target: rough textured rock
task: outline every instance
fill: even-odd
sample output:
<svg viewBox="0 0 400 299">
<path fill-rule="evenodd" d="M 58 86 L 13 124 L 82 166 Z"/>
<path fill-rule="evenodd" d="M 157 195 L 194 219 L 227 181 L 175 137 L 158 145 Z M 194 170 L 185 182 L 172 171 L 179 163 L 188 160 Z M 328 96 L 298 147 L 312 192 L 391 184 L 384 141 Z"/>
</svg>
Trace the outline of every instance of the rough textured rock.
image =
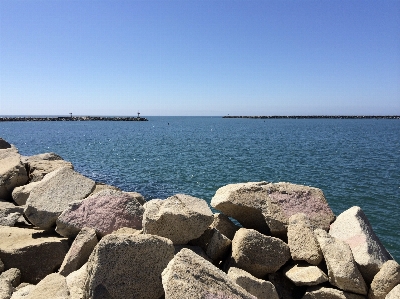
<svg viewBox="0 0 400 299">
<path fill-rule="evenodd" d="M 363 278 L 355 262 L 349 245 L 340 240 L 333 237 L 323 230 L 319 229 L 314 231 L 322 251 L 327 265 L 328 271 L 329 282 L 333 285 L 345 291 L 353 292 L 358 294 L 367 295 L 367 287 Z"/>
<path fill-rule="evenodd" d="M 11 296 L 14 291 L 14 289 L 12 285 L 11 286 L 11 282 L 5 279 L 0 279 L 0 298 L 3 299 L 10 299 Z"/>
<path fill-rule="evenodd" d="M 0 199 L 0 226 L 14 226 L 18 221 L 23 214 L 23 207 L 16 206 L 12 203 L 10 202 L 4 201 Z"/>
<path fill-rule="evenodd" d="M 290 267 L 284 271 L 286 277 L 292 281 L 296 286 L 305 286 L 303 285 L 310 286 L 317 285 L 328 281 L 328 277 L 322 270 L 315 266 L 311 266 L 307 264 L 297 264 Z"/>
<path fill-rule="evenodd" d="M 355 294 L 336 289 L 319 286 L 316 286 L 308 288 L 306 294 L 301 298 L 304 299 L 365 299 L 365 297 L 360 295 Z"/>
<path fill-rule="evenodd" d="M 220 233 L 217 229 L 209 227 L 199 238 L 190 241 L 189 244 L 201 247 L 206 253 L 209 258 L 215 262 L 218 262 L 228 255 L 230 251 L 230 247 L 232 242 L 224 235 Z"/>
<path fill-rule="evenodd" d="M 7 270 L 0 274 L 0 280 L 3 279 L 9 281 L 14 288 L 18 286 L 20 284 L 21 278 L 21 272 L 19 269 L 15 268 L 11 268 Z"/>
<path fill-rule="evenodd" d="M 234 224 L 229 218 L 229 217 L 221 213 L 215 213 L 217 214 L 213 214 L 214 219 L 213 222 L 210 227 L 216 229 L 221 233 L 231 240 L 232 240 L 236 232 L 240 227 Z"/>
<path fill-rule="evenodd" d="M 60 168 L 50 173 L 42 180 L 40 184 L 33 189 L 26 203 L 26 207 L 24 213 L 31 223 L 38 227 L 45 229 L 49 229 L 54 227 L 58 216 L 67 208 L 69 203 L 74 201 L 81 200 L 91 193 L 95 185 L 94 181 L 76 172 L 69 168 L 65 167 L 64 168 Z"/>
<path fill-rule="evenodd" d="M 218 189 L 214 197 L 212 198 L 211 205 L 225 214 L 234 218 L 240 222 L 245 228 L 253 228 L 263 233 L 267 233 L 270 231 L 272 235 L 281 236 L 286 235 L 289 217 L 298 213 L 303 213 L 308 216 L 313 226 L 327 230 L 330 224 L 334 219 L 334 215 L 327 203 L 322 191 L 316 188 L 300 185 L 284 183 L 250 182 L 251 183 L 231 184 Z"/>
<path fill-rule="evenodd" d="M 271 282 L 256 278 L 249 273 L 241 269 L 235 267 L 231 267 L 228 272 L 228 276 L 231 280 L 259 299 L 279 299 L 278 294 L 274 286 Z"/>
<path fill-rule="evenodd" d="M 62 262 L 64 257 L 68 251 L 68 243 L 67 239 L 58 237 L 51 233 L 45 232 L 41 230 L 37 230 L 13 227 L 6 227 L 2 226 L 0 229 L 0 257 L 3 262 L 6 269 L 17 268 L 21 271 L 21 282 L 37 283 L 47 275 L 58 269 Z"/>
<path fill-rule="evenodd" d="M 382 265 L 381 269 L 375 276 L 371 284 L 368 296 L 369 299 L 384 299 L 387 294 L 397 285 L 400 284 L 400 266 L 397 262 L 393 260 L 389 260 Z"/>
<path fill-rule="evenodd" d="M 162 282 L 165 293 L 165 298 L 171 299 L 192 298 L 194 299 L 199 298 L 226 298 L 233 299 L 248 298 L 257 299 L 241 287 L 230 280 L 226 273 L 217 268 L 209 262 L 199 256 L 189 249 L 182 249 L 169 263 L 162 273 Z"/>
<path fill-rule="evenodd" d="M 29 174 L 29 182 L 37 182 L 43 179 L 45 175 L 59 168 L 67 167 L 73 171 L 73 165 L 69 162 L 64 160 L 58 155 L 54 153 L 46 153 L 37 155 L 34 156 L 26 157 L 22 159 L 25 164 Z"/>
<path fill-rule="evenodd" d="M 21 186 L 14 188 L 14 190 L 12 192 L 12 197 L 15 202 L 19 205 L 21 206 L 26 204 L 27 199 L 28 199 L 30 194 L 32 191 L 40 182 L 31 182 L 31 183 Z"/>
<path fill-rule="evenodd" d="M 16 154 L 20 155 L 19 154 L 18 150 L 15 146 L 11 145 L 11 148 L 4 149 L 0 149 L 0 160 L 13 156 Z M 21 158 L 22 160 L 22 155 Z"/>
<path fill-rule="evenodd" d="M 366 281 L 370 283 L 375 275 L 386 261 L 393 259 L 381 243 L 379 239 L 374 232 L 366 216 L 360 207 L 355 206 L 340 214 L 332 225 L 329 232 L 332 236 L 345 242 L 350 246 L 355 260 L 361 273 Z"/>
<path fill-rule="evenodd" d="M 36 286 L 32 284 L 28 284 L 20 288 L 18 286 L 18 289 L 12 294 L 11 299 L 26 299 L 28 295 Z"/>
<path fill-rule="evenodd" d="M 310 222 L 308 217 L 304 213 L 300 213 L 294 215 L 289 218 L 288 233 L 288 245 L 290 249 L 291 255 L 293 260 L 302 260 L 307 262 L 312 265 L 318 265 L 322 261 L 323 257 L 321 249 L 315 236 Z"/>
<path fill-rule="evenodd" d="M 88 274 L 87 271 L 87 264 L 85 264 L 79 269 L 69 274 L 66 278 L 67 285 L 70 293 L 70 299 L 84 299 L 85 293 L 85 282 Z"/>
<path fill-rule="evenodd" d="M 5 139 L 0 138 L 0 149 L 4 149 L 11 148 L 11 144 L 4 140 Z"/>
<path fill-rule="evenodd" d="M 25 298 L 28 299 L 41 299 L 45 298 L 60 299 L 70 299 L 70 295 L 66 281 L 65 277 L 57 273 L 52 273 L 47 276 L 37 284 L 35 288 L 33 288 Z"/>
<path fill-rule="evenodd" d="M 119 191 L 123 191 L 120 188 L 106 184 L 100 182 L 96 182 L 95 188 L 90 195 L 92 195 L 106 189 L 109 189 Z"/>
<path fill-rule="evenodd" d="M 8 153 L 4 158 L 0 159 L 0 199 L 12 199 L 11 194 L 14 188 L 25 184 L 28 180 L 27 172 L 24 165 L 20 159 L 21 156 L 16 152 L 6 150 L 2 150 Z"/>
<path fill-rule="evenodd" d="M 168 263 L 173 258 L 174 252 L 174 248 L 171 241 L 162 237 L 151 235 L 123 235 L 111 234 L 104 237 L 98 244 L 90 257 L 87 265 L 88 277 L 86 284 L 86 298 L 150 298 L 159 299 L 163 294 L 163 289 L 161 281 L 161 273 Z"/>
<path fill-rule="evenodd" d="M 137 200 L 121 191 L 106 189 L 90 196 L 82 201 L 73 202 L 66 208 L 58 218 L 56 222 L 57 225 L 56 230 L 60 235 L 67 237 L 75 237 L 83 227 L 87 227 L 95 229 L 96 233 L 101 237 L 111 233 L 123 227 L 128 227 L 138 229 L 142 229 L 142 220 L 144 209 L 142 205 Z"/>
<path fill-rule="evenodd" d="M 148 201 L 145 205 L 145 212 L 143 216 L 143 229 L 144 233 L 162 236 L 170 239 L 175 245 L 186 244 L 191 240 L 200 237 L 213 221 L 213 215 L 206 201 L 192 196 L 182 194 L 178 194 L 163 200 L 154 200 Z"/>
<path fill-rule="evenodd" d="M 236 233 L 232 243 L 232 257 L 238 267 L 248 272 L 258 278 L 263 278 L 266 274 L 275 272 L 287 262 L 290 258 L 289 246 L 280 239 L 264 235 L 252 229 L 241 228 Z"/>
<path fill-rule="evenodd" d="M 396 286 L 387 294 L 388 295 L 384 298 L 387 299 L 396 299 L 400 298 L 400 284 Z"/>
<path fill-rule="evenodd" d="M 60 268 L 59 273 L 64 276 L 66 276 L 82 267 L 88 260 L 89 257 L 98 242 L 95 230 L 90 228 L 83 228 L 79 233 L 73 242 Z"/>
<path fill-rule="evenodd" d="M 217 229 L 212 229 L 212 237 L 211 237 L 207 246 L 206 253 L 213 261 L 219 261 L 221 260 L 228 255 L 229 250 L 232 243 L 231 240 L 224 235 L 220 233 Z"/>
</svg>

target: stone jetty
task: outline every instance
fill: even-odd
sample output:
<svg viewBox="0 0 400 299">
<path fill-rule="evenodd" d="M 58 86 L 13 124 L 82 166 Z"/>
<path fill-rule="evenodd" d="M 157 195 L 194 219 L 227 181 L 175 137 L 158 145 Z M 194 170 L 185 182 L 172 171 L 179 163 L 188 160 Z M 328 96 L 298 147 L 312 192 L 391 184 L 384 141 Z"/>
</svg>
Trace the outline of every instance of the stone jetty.
<svg viewBox="0 0 400 299">
<path fill-rule="evenodd" d="M 370 115 L 296 115 L 282 116 L 278 115 L 272 116 L 233 116 L 227 115 L 229 116 L 223 116 L 223 118 L 237 118 L 260 119 L 400 119 L 399 115 L 378 116 Z"/>
<path fill-rule="evenodd" d="M 123 191 L 116 187 L 96 182 L 74 171 L 73 165 L 54 153 L 46 153 L 28 157 L 21 156 L 16 147 L 0 138 L 0 299 L 13 299 L 60 298 L 67 299 L 117 299 L 121 298 L 172 299 L 192 298 L 211 299 L 267 298 L 278 299 L 387 299 L 400 298 L 400 266 L 383 246 L 360 207 L 353 207 L 335 217 L 321 189 L 288 183 L 250 182 L 226 185 L 218 189 L 210 204 L 219 213 L 213 213 L 206 201 L 186 194 L 175 194 L 166 199 L 145 200 L 139 193 Z"/>
<path fill-rule="evenodd" d="M 28 121 L 26 122 L 33 121 L 148 121 L 148 119 L 141 117 L 116 117 L 96 116 L 63 116 L 59 117 L 0 117 L 0 122 L 11 121 Z"/>
</svg>

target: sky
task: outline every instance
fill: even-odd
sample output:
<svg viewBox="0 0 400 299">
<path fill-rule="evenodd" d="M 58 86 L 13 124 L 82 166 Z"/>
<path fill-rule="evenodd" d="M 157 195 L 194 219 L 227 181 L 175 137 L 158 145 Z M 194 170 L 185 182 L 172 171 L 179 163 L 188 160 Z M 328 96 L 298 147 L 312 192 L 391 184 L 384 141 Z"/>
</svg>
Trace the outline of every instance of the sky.
<svg viewBox="0 0 400 299">
<path fill-rule="evenodd" d="M 400 1 L 377 0 L 258 1 L 248 0 L 148 1 L 56 0 L 0 0 L 0 115 L 110 115 L 121 116 L 136 115 L 139 110 L 143 116 L 299 115 L 400 115 Z"/>
</svg>

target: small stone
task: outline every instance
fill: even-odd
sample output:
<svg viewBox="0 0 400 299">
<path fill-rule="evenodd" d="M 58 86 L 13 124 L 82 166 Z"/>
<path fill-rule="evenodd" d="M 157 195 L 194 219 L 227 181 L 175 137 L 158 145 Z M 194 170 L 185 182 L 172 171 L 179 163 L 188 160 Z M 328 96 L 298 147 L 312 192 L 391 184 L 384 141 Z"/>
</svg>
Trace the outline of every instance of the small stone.
<svg viewBox="0 0 400 299">
<path fill-rule="evenodd" d="M 322 270 L 315 266 L 305 265 L 295 264 L 297 265 L 292 266 L 285 270 L 285 276 L 293 282 L 297 286 L 311 286 L 320 284 L 328 281 L 328 277 Z"/>
<path fill-rule="evenodd" d="M 0 274 L 0 279 L 4 279 L 10 282 L 11 284 L 14 288 L 18 286 L 20 284 L 21 278 L 21 272 L 19 269 L 15 268 L 11 268 L 7 270 Z"/>
<path fill-rule="evenodd" d="M 214 219 L 212 224 L 211 224 L 210 228 L 214 228 L 218 230 L 220 233 L 224 235 L 231 240 L 233 239 L 236 232 L 240 227 L 234 224 L 229 218 L 229 217 L 221 213 L 217 213 L 213 214 Z"/>
<path fill-rule="evenodd" d="M 301 298 L 304 299 L 365 299 L 365 297 L 364 296 L 351 293 L 336 289 L 319 286 L 308 287 L 306 294 Z"/>
<path fill-rule="evenodd" d="M 48 275 L 35 286 L 29 293 L 26 297 L 26 299 L 41 299 L 45 298 L 58 299 L 70 299 L 70 295 L 66 281 L 65 277 L 57 273 L 53 273 Z"/>
<path fill-rule="evenodd" d="M 13 200 L 19 205 L 21 206 L 25 205 L 28 198 L 29 198 L 30 194 L 34 188 L 40 184 L 40 182 L 31 182 L 31 183 L 21 186 L 14 188 L 12 195 Z"/>
</svg>

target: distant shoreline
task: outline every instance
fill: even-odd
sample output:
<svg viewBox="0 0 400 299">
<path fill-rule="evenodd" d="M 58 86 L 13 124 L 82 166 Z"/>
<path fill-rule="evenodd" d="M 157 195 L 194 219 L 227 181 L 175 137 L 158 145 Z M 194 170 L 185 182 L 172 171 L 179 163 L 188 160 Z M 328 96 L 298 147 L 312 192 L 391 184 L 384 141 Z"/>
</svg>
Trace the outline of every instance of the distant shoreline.
<svg viewBox="0 0 400 299">
<path fill-rule="evenodd" d="M 71 116 L 69 117 L 0 117 L 0 122 L 5 121 L 148 121 L 148 119 L 141 117 L 118 117 L 84 116 Z"/>
<path fill-rule="evenodd" d="M 239 118 L 260 119 L 400 119 L 400 116 L 395 115 L 391 116 L 369 116 L 371 115 L 360 116 L 352 115 L 354 116 L 335 115 L 329 116 L 331 115 L 321 115 L 299 116 L 231 116 L 227 115 L 229 116 L 223 116 L 223 118 Z"/>
</svg>

